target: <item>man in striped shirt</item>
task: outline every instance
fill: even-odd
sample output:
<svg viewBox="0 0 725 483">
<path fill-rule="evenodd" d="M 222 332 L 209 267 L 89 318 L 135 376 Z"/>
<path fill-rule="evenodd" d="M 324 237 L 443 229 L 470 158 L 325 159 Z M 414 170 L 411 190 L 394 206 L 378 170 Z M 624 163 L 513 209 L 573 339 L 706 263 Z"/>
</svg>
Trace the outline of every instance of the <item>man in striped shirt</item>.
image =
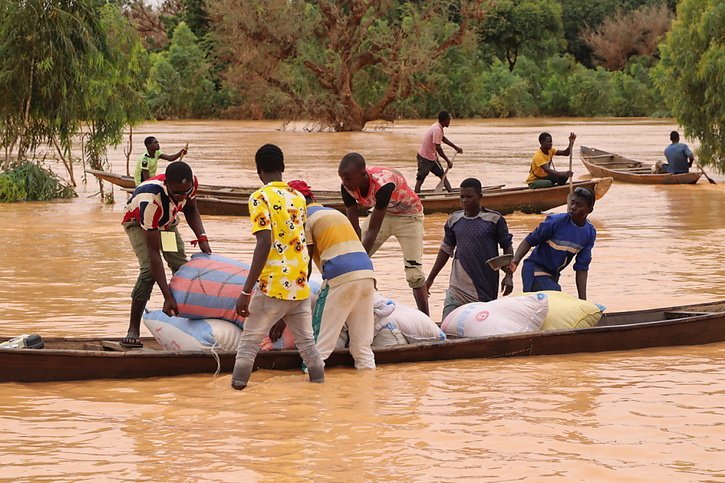
<svg viewBox="0 0 725 483">
<path fill-rule="evenodd" d="M 173 274 L 187 261 L 183 246 L 183 241 L 177 229 L 179 213 L 183 211 L 187 222 L 195 234 L 200 248 L 204 253 L 211 253 L 207 237 L 197 208 L 195 199 L 198 183 L 188 164 L 179 161 L 168 164 L 165 174 L 154 177 L 140 184 L 127 203 L 122 223 L 139 263 L 140 271 L 131 295 L 132 299 L 129 327 L 126 337 L 120 343 L 127 347 L 143 347 L 140 338 L 140 321 L 155 283 L 160 287 L 164 297 L 163 311 L 168 315 L 177 315 L 178 311 L 176 302 L 169 289 L 163 264 L 161 259 L 162 254 Z"/>
<path fill-rule="evenodd" d="M 304 195 L 307 201 L 307 220 L 305 229 L 307 245 L 328 289 L 326 299 L 317 303 L 324 303 L 317 345 L 321 357 L 324 361 L 333 351 L 343 326 L 347 325 L 350 342 L 349 348 L 357 369 L 375 369 L 375 363 L 371 345 L 374 335 L 374 323 L 373 304 L 375 291 L 373 265 L 355 231 L 346 216 L 338 211 L 315 202 L 314 195 L 306 182 L 299 180 L 289 181 L 289 186 Z"/>
</svg>

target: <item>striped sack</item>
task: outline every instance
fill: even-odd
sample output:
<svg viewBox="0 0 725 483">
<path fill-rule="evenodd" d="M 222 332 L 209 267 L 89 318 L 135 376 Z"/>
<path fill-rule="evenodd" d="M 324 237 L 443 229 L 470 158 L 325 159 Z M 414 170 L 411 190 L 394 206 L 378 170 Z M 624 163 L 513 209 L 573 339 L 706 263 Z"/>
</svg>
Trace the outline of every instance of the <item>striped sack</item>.
<svg viewBox="0 0 725 483">
<path fill-rule="evenodd" d="M 179 316 L 191 319 L 223 319 L 234 323 L 243 328 L 244 318 L 236 314 L 236 301 L 244 286 L 250 266 L 248 264 L 215 254 L 197 253 L 174 274 L 169 285 L 179 310 Z"/>
</svg>

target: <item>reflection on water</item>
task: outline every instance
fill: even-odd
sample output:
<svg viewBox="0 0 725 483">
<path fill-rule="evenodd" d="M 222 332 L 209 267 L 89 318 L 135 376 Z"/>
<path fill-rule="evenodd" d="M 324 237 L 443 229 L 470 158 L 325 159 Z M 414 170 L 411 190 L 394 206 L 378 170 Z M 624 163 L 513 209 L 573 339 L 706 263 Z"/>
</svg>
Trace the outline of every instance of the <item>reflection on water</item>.
<svg viewBox="0 0 725 483">
<path fill-rule="evenodd" d="M 105 381 L 32 385 L 6 384 L 0 398 L 0 420 L 6 436 L 0 443 L 0 460 L 6 476 L 63 479 L 106 477 L 145 481 L 176 480 L 245 481 L 262 477 L 325 479 L 340 481 L 395 480 L 448 481 L 462 477 L 507 481 L 528 477 L 575 481 L 609 480 L 648 481 L 657 478 L 667 481 L 717 480 L 722 477 L 722 395 L 725 388 L 724 347 L 720 346 L 647 350 L 638 352 L 477 361 L 464 361 L 381 367 L 375 373 L 341 369 L 330 370 L 326 385 L 309 385 L 301 374 L 260 371 L 247 391 L 240 393 L 228 389 L 229 375 L 216 379 L 200 376 L 143 381 Z"/>
<path fill-rule="evenodd" d="M 337 480 L 490 478 L 496 480 L 533 476 L 582 480 L 615 478 L 623 473 L 641 480 L 665 477 L 694 480 L 722 477 L 722 396 L 725 385 L 722 344 L 711 346 L 628 353 L 535 358 L 526 360 L 445 362 L 382 368 L 372 375 L 334 369 L 324 386 L 310 386 L 299 374 L 260 372 L 243 395 L 228 391 L 228 378 L 186 377 L 157 380 L 24 385 L 4 384 L 0 396 L 0 421 L 7 435 L 0 444 L 0 462 L 7 477 L 65 479 L 113 477 L 137 480 L 181 479 L 246 480 L 267 477 L 324 477 Z M 0 205 L 0 307 L 4 334 L 37 333 L 45 335 L 122 335 L 126 328 L 129 296 L 136 274 L 135 259 L 119 223 L 126 194 L 116 191 L 116 205 L 106 207 L 88 196 L 96 191 L 92 181 L 78 199 L 68 202 Z M 725 257 L 718 242 L 725 237 L 725 192 L 702 181 L 696 186 L 640 186 L 615 183 L 590 218 L 599 232 L 589 279 L 589 298 L 615 310 L 684 304 L 725 298 Z M 190 142 L 188 161 L 204 184 L 257 185 L 252 154 L 264 142 L 278 143 L 286 152 L 286 179 L 305 178 L 317 189 L 337 188 L 336 164 L 345 152 L 360 151 L 371 163 L 398 167 L 412 182 L 415 171 L 415 152 L 428 122 L 401 123 L 382 131 L 340 134 L 277 130 L 278 122 L 167 122 L 145 125 L 136 132 L 135 159 L 146 135 L 155 134 L 168 153 Z M 627 120 L 454 121 L 446 134 L 465 150 L 450 173 L 454 184 L 471 175 L 488 184 L 522 185 L 541 130 L 552 132 L 555 146 L 564 147 L 569 131 L 577 132 L 578 143 L 620 153 L 649 163 L 659 159 L 673 126 L 666 122 Z M 215 252 L 248 261 L 254 245 L 245 218 L 207 217 L 204 221 Z M 374 258 L 381 292 L 413 305 L 396 241 L 389 241 Z M 445 215 L 426 216 L 425 269 L 431 267 L 440 243 Z M 506 216 L 516 245 L 544 216 L 515 214 Z M 440 274 L 432 291 L 432 315 L 439 316 L 450 267 Z M 124 171 L 126 163 L 120 148 L 109 154 L 114 171 Z M 564 290 L 575 291 L 571 269 L 561 278 Z M 578 176 L 587 174 L 577 158 L 573 166 Z M 157 290 L 150 306 L 162 305 Z M 560 168 L 569 161 L 556 159 Z"/>
</svg>

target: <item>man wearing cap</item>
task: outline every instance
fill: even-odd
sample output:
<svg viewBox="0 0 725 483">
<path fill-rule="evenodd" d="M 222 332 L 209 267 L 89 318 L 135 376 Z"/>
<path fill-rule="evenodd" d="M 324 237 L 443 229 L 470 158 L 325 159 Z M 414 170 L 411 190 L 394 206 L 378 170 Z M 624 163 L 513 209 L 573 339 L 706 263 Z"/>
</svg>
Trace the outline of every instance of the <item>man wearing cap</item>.
<svg viewBox="0 0 725 483">
<path fill-rule="evenodd" d="M 288 181 L 288 185 L 305 196 L 307 203 L 307 220 L 305 226 L 305 236 L 310 253 L 324 280 L 323 291 L 327 286 L 327 295 L 319 298 L 317 304 L 322 304 L 320 330 L 317 340 L 317 347 L 323 360 L 327 359 L 334 349 L 342 329 L 346 324 L 350 340 L 349 350 L 354 359 L 356 369 L 375 369 L 375 363 L 371 345 L 374 334 L 374 323 L 373 304 L 375 291 L 373 265 L 354 229 L 345 215 L 335 209 L 324 206 L 316 202 L 313 192 L 306 182 L 300 180 Z M 320 307 L 315 306 L 315 314 L 320 313 Z"/>
</svg>

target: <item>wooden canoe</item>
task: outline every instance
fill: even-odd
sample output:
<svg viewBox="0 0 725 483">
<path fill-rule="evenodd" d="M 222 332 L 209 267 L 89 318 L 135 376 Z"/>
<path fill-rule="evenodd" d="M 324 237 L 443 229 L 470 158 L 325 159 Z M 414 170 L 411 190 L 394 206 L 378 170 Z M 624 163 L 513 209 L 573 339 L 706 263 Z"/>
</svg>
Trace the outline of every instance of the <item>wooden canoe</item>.
<svg viewBox="0 0 725 483">
<path fill-rule="evenodd" d="M 539 213 L 566 204 L 569 191 L 569 185 L 549 188 L 535 189 L 524 187 L 493 189 L 484 191 L 481 204 L 487 208 L 505 214 L 516 212 L 531 213 Z M 241 200 L 199 195 L 196 200 L 201 215 L 238 216 L 248 216 L 248 206 L 246 200 Z M 455 193 L 432 193 L 420 195 L 425 214 L 440 213 L 451 213 L 461 209 L 459 195 Z M 595 178 L 590 180 L 575 182 L 574 187 L 585 187 L 594 191 L 598 200 L 605 195 L 612 183 L 612 178 Z M 344 212 L 345 208 L 341 198 L 317 198 L 320 203 Z M 363 216 L 364 210 L 360 210 Z"/>
<path fill-rule="evenodd" d="M 246 187 L 234 186 L 217 185 L 199 184 L 198 191 L 198 195 L 214 198 L 240 200 L 246 203 L 250 194 L 256 190 L 260 186 L 250 186 Z M 123 189 L 129 191 L 133 191 L 135 184 L 133 177 L 105 171 L 88 169 L 85 172 L 92 175 L 101 180 L 106 181 Z M 339 190 L 319 190 L 315 189 L 314 192 L 317 198 L 324 201 L 335 200 L 339 201 L 341 199 Z M 432 194 L 440 195 L 432 190 L 423 190 L 420 196 L 434 195 Z M 497 185 L 495 186 L 484 186 L 483 190 L 501 189 L 504 185 Z M 454 188 L 454 192 L 459 191 Z"/>
<path fill-rule="evenodd" d="M 597 326 L 592 328 L 519 334 L 479 338 L 455 338 L 446 341 L 374 348 L 377 365 L 448 360 L 550 355 L 629 350 L 648 348 L 707 344 L 725 341 L 725 300 L 712 303 L 605 314 Z M 0 349 L 0 382 L 31 382 L 100 379 L 120 379 L 170 376 L 188 374 L 215 373 L 218 367 L 216 360 L 209 351 L 187 352 L 164 351 L 152 338 L 143 338 L 145 348 L 126 351 L 106 350 L 100 339 L 82 338 L 47 338 L 43 349 Z M 254 364 L 261 369 L 291 370 L 300 369 L 301 359 L 295 350 L 260 352 Z M 345 349 L 335 351 L 326 362 L 327 367 L 345 366 L 353 367 L 353 359 Z M 235 356 L 235 352 L 223 352 L 218 354 L 221 372 L 232 372 Z"/>
<path fill-rule="evenodd" d="M 696 184 L 702 173 L 694 172 L 679 174 L 652 174 L 652 164 L 648 164 L 594 148 L 584 146 L 580 147 L 580 156 L 583 164 L 594 177 L 610 177 L 618 181 L 640 184 Z"/>
</svg>

